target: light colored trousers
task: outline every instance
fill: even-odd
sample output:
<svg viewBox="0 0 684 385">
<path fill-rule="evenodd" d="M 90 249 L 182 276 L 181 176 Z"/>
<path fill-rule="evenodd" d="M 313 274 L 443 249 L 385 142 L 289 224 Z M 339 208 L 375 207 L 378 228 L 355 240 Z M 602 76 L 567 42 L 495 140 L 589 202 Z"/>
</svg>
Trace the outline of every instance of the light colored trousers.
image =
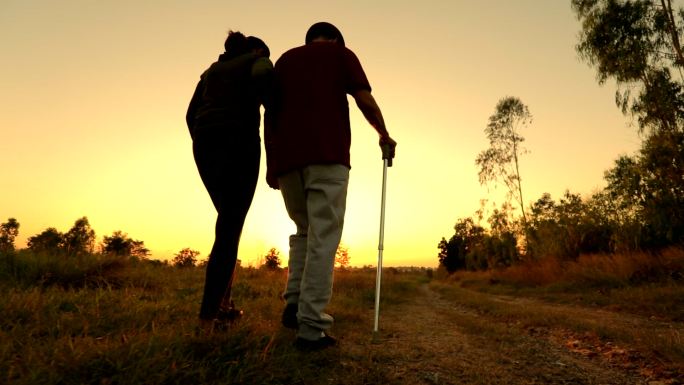
<svg viewBox="0 0 684 385">
<path fill-rule="evenodd" d="M 330 165 L 312 165 L 286 174 L 277 178 L 288 214 L 296 225 L 296 234 L 291 235 L 289 245 L 288 279 L 284 296 L 288 304 L 298 304 L 298 337 L 315 340 L 321 337 L 323 331 L 329 329 L 333 322 L 333 317 L 323 312 L 331 299 L 332 292 L 334 263 L 343 228 L 349 172 L 349 168 L 343 165 L 334 164 Z"/>
</svg>

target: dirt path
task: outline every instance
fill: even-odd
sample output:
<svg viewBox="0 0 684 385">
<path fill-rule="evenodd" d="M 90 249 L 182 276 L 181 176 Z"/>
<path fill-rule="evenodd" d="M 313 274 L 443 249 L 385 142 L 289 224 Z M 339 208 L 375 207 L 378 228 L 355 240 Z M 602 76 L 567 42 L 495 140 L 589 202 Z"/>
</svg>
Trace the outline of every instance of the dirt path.
<svg viewBox="0 0 684 385">
<path fill-rule="evenodd" d="M 565 335 L 562 330 L 551 328 L 529 328 L 517 319 L 485 316 L 442 296 L 423 284 L 414 301 L 382 309 L 380 338 L 378 344 L 366 345 L 343 344 L 343 348 L 349 356 L 370 355 L 371 359 L 384 369 L 383 377 L 391 379 L 391 383 L 402 384 L 642 384 L 657 385 L 679 383 L 675 381 L 663 381 L 633 368 L 615 364 L 605 352 L 601 353 L 583 348 L 581 340 L 573 341 L 571 335 Z M 582 309 L 581 313 L 569 306 L 534 303 L 535 306 L 556 306 L 561 314 L 578 314 L 582 317 L 600 316 L 589 312 L 601 310 Z M 492 300 L 513 302 L 519 299 L 497 296 L 492 296 Z M 619 322 L 637 322 L 633 319 L 628 318 Z M 370 349 L 365 352 L 354 349 Z M 623 351 L 614 354 L 628 354 Z M 517 303 L 521 306 L 530 305 Z"/>
</svg>

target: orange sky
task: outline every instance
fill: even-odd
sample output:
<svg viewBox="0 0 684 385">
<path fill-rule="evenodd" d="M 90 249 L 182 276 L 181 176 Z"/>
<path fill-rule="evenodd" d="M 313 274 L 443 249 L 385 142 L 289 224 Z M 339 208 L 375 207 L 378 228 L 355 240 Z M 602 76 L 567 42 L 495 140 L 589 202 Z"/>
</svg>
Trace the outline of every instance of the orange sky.
<svg viewBox="0 0 684 385">
<path fill-rule="evenodd" d="M 262 37 L 271 48 L 273 62 L 288 48 L 303 44 L 305 32 L 313 22 L 325 20 L 338 26 L 364 66 L 392 136 L 399 142 L 394 168 L 389 169 L 384 259 L 385 266 L 437 266 L 436 246 L 442 236 L 449 237 L 458 218 L 472 215 L 484 197 L 501 202 L 500 196 L 479 185 L 474 159 L 488 145 L 483 130 L 500 97 L 517 95 L 534 114 L 534 123 L 521 133 L 530 152 L 522 158 L 521 169 L 525 197 L 529 203 L 548 191 L 556 199 L 567 189 L 586 195 L 603 186 L 603 173 L 618 155 L 633 152 L 640 142 L 635 129 L 614 105 L 614 85 L 598 86 L 592 69 L 578 59 L 574 46 L 580 29 L 567 1 L 532 0 L 475 2 L 471 1 L 289 1 L 234 2 L 218 1 L 28 1 L 11 0 L 0 3 L 0 148 L 0 222 L 14 216 L 21 224 L 18 246 L 23 248 L 27 238 L 51 226 L 66 232 L 78 217 L 87 216 L 100 239 L 118 229 L 145 242 L 155 258 L 166 259 L 184 247 L 198 249 L 205 258 L 213 241 L 214 210 L 197 174 L 183 117 L 199 74 L 221 53 L 223 40 L 229 28 Z M 352 265 L 376 264 L 382 165 L 376 135 L 352 103 L 352 166 L 343 243 L 349 247 Z M 243 234 L 239 258 L 251 265 L 272 246 L 287 254 L 287 238 L 294 228 L 287 217 L 279 193 L 265 186 L 263 164 L 260 182 Z"/>
</svg>

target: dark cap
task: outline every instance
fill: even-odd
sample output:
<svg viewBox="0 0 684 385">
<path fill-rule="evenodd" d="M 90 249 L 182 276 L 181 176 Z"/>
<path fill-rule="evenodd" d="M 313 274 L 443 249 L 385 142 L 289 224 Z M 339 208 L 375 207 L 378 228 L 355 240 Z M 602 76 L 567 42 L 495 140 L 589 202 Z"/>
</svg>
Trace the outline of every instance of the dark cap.
<svg viewBox="0 0 684 385">
<path fill-rule="evenodd" d="M 311 43 L 315 39 L 321 37 L 329 39 L 337 39 L 337 43 L 341 44 L 343 47 L 345 44 L 344 39 L 340 31 L 333 24 L 326 22 L 319 22 L 312 25 L 306 33 L 305 42 L 307 44 Z"/>
</svg>

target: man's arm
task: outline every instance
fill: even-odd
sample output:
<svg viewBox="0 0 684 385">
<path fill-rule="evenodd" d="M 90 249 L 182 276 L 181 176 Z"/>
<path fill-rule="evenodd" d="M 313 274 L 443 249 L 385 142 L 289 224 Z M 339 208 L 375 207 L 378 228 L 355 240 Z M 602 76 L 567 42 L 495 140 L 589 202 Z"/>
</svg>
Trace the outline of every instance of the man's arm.
<svg viewBox="0 0 684 385">
<path fill-rule="evenodd" d="M 393 158 L 395 149 L 397 143 L 390 136 L 386 128 L 382 113 L 374 98 L 368 90 L 362 89 L 352 94 L 355 100 L 357 105 L 371 126 L 373 126 L 380 136 L 379 146 L 388 148 L 389 154 L 389 159 Z M 385 150 L 383 148 L 383 156 Z"/>
<path fill-rule="evenodd" d="M 368 90 L 359 90 L 352 94 L 355 100 L 357 105 L 367 120 L 376 130 L 381 137 L 390 137 L 386 129 L 383 117 L 381 111 L 374 98 Z"/>
</svg>

